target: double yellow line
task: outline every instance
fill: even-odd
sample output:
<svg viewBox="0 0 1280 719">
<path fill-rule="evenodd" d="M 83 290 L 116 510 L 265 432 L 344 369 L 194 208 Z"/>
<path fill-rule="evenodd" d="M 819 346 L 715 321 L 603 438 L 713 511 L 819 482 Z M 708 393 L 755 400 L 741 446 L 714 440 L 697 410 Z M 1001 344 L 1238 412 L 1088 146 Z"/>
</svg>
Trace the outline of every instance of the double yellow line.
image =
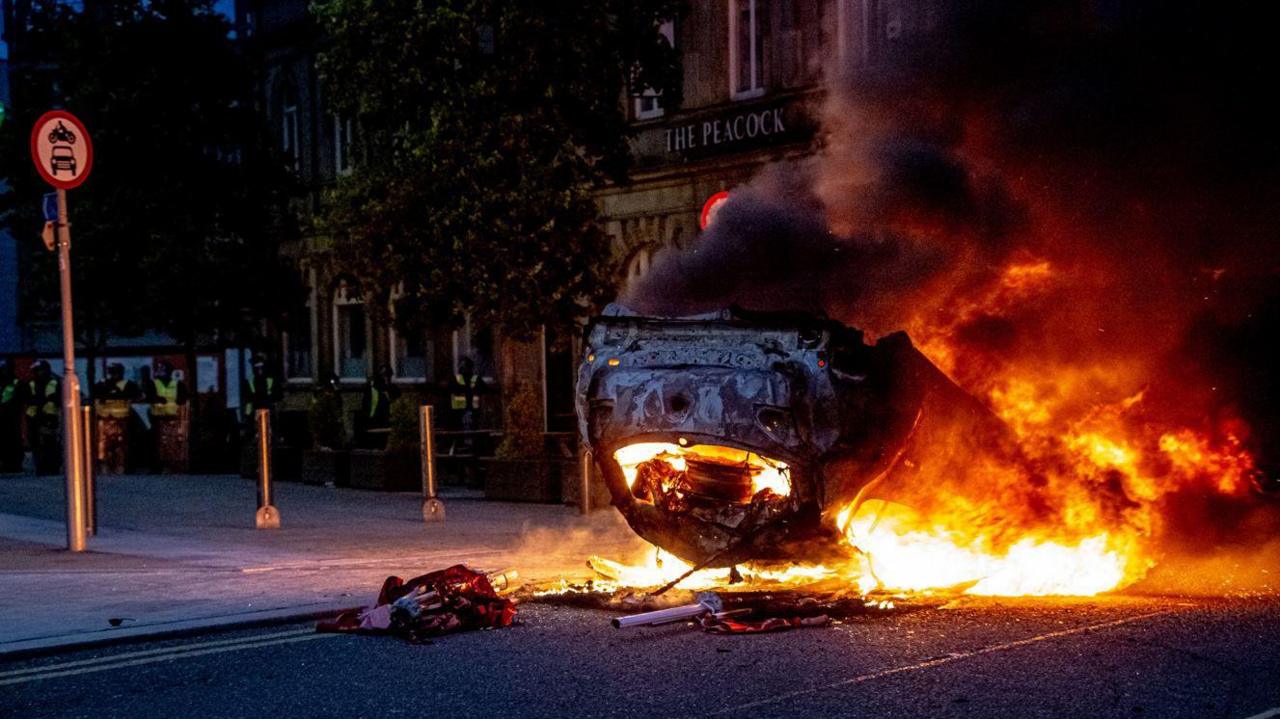
<svg viewBox="0 0 1280 719">
<path fill-rule="evenodd" d="M 170 647 L 115 654 L 97 658 L 65 662 L 37 667 L 0 672 L 0 686 L 19 684 L 34 681 L 79 675 L 220 653 L 302 642 L 333 637 L 339 635 L 317 633 L 312 629 L 299 629 L 277 633 L 196 643 Z"/>
</svg>

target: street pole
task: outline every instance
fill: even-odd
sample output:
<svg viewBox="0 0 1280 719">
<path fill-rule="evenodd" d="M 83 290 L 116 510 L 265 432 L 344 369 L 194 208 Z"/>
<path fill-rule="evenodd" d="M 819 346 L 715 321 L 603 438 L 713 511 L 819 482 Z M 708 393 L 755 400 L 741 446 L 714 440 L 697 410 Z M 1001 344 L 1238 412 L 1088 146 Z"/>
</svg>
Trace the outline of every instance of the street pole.
<svg viewBox="0 0 1280 719">
<path fill-rule="evenodd" d="M 280 515 L 272 501 L 272 439 L 270 419 L 271 410 L 260 409 L 255 411 L 255 417 L 257 429 L 259 480 L 258 507 L 255 516 L 256 529 L 280 529 Z"/>
<path fill-rule="evenodd" d="M 422 508 L 423 517 L 425 523 L 443 522 L 445 518 L 445 506 L 437 496 L 436 487 L 433 435 L 433 408 L 429 403 L 420 407 L 419 421 L 420 427 L 420 440 L 423 499 Z"/>
<path fill-rule="evenodd" d="M 66 478 L 67 526 L 67 549 L 73 552 L 83 552 L 86 548 L 86 504 L 83 457 L 79 440 L 80 400 L 79 383 L 75 363 L 72 293 L 71 287 L 70 238 L 66 192 L 60 188 L 56 191 L 57 203 L 57 233 L 60 279 L 63 345 L 64 375 L 62 389 L 64 468 Z"/>
<path fill-rule="evenodd" d="M 81 453 L 84 471 L 86 507 L 85 513 L 87 535 L 96 536 L 97 532 L 96 489 L 94 461 L 93 433 L 93 407 L 87 404 L 81 408 L 81 420 L 79 436 L 82 449 Z"/>
</svg>

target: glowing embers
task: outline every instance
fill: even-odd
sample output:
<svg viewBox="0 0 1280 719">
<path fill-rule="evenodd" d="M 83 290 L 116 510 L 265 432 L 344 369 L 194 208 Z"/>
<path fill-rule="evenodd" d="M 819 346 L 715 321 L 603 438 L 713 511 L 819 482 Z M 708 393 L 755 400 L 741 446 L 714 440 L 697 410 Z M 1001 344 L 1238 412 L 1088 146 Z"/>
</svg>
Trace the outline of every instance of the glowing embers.
<svg viewBox="0 0 1280 719">
<path fill-rule="evenodd" d="M 1116 546 L 1117 539 L 1105 532 L 1082 538 L 1025 536 L 1002 548 L 990 535 L 964 533 L 926 519 L 905 505 L 875 499 L 866 501 L 853 513 L 853 505 L 841 512 L 836 521 L 852 545 L 861 551 L 875 582 L 881 589 L 920 590 L 935 588 L 963 588 L 967 594 L 1015 596 L 1034 595 L 1092 595 L 1118 588 L 1125 580 L 1133 547 Z"/>
<path fill-rule="evenodd" d="M 650 442 L 625 446 L 614 452 L 614 459 L 620 467 L 628 487 L 637 499 L 650 502 L 670 512 L 682 513 L 699 506 L 746 505 L 757 499 L 787 498 L 792 492 L 790 470 L 787 464 L 745 450 L 713 445 L 696 445 L 684 447 L 673 443 Z"/>
</svg>

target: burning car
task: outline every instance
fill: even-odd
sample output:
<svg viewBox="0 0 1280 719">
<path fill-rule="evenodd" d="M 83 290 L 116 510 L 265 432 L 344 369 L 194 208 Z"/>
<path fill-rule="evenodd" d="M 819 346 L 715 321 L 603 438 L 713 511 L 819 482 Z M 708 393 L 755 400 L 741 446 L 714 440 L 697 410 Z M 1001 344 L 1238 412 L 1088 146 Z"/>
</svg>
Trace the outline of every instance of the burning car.
<svg viewBox="0 0 1280 719">
<path fill-rule="evenodd" d="M 729 566 L 748 560 L 820 559 L 849 555 L 851 550 L 839 526 L 839 514 L 873 497 L 880 488 L 966 471 L 978 458 L 1015 452 L 1009 430 L 984 406 L 953 383 L 912 345 L 905 333 L 894 333 L 868 345 L 861 331 L 822 317 L 800 314 L 754 313 L 736 309 L 685 317 L 646 317 L 613 304 L 587 328 L 577 383 L 578 426 L 602 471 L 614 504 L 639 536 L 679 557 L 702 566 Z"/>
</svg>

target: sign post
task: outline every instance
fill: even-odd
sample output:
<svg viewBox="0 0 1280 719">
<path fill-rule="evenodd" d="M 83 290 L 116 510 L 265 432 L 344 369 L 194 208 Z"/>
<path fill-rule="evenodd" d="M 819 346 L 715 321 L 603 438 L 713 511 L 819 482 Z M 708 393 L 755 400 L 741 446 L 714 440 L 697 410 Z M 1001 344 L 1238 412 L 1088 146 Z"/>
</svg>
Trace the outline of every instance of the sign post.
<svg viewBox="0 0 1280 719">
<path fill-rule="evenodd" d="M 62 412 L 67 514 L 67 548 L 75 553 L 86 549 L 86 516 L 87 502 L 84 469 L 79 384 L 75 363 L 70 253 L 70 235 L 66 191 L 82 184 L 91 170 L 93 157 L 90 138 L 83 124 L 67 111 L 53 110 L 42 115 L 34 126 L 31 138 L 31 153 L 38 172 L 45 181 L 56 189 L 56 238 L 60 279 L 64 370 L 62 389 Z"/>
</svg>

